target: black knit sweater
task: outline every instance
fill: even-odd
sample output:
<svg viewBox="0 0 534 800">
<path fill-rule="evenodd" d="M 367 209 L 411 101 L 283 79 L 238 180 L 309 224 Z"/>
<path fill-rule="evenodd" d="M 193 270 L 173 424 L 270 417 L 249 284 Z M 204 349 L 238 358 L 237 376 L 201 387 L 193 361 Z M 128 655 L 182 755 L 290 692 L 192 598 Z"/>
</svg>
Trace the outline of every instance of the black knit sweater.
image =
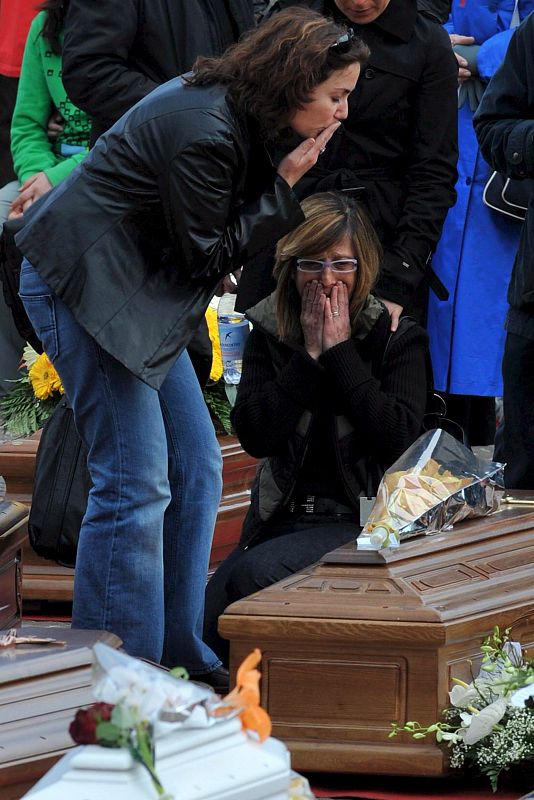
<svg viewBox="0 0 534 800">
<path fill-rule="evenodd" d="M 421 327 L 413 326 L 391 344 L 382 360 L 389 327 L 389 316 L 386 311 L 363 340 L 352 339 L 336 345 L 321 355 L 317 363 L 303 349 L 277 344 L 285 363 L 281 370 L 276 370 L 270 353 L 275 337 L 255 326 L 248 339 L 243 362 L 243 373 L 232 418 L 236 432 L 245 450 L 255 457 L 277 456 L 281 454 L 305 411 L 310 411 L 314 418 L 306 459 L 301 469 L 298 490 L 330 497 L 343 502 L 345 496 L 336 466 L 331 421 L 334 413 L 345 415 L 354 427 L 360 455 L 369 455 L 377 464 L 391 465 L 415 439 L 420 432 L 426 399 L 425 356 L 428 337 Z"/>
</svg>

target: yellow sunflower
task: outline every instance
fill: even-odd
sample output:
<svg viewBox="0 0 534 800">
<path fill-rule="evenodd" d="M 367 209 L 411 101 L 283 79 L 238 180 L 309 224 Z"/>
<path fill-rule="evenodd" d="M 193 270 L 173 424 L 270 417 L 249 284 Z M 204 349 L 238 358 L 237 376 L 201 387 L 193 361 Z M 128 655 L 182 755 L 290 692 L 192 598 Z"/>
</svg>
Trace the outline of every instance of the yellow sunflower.
<svg viewBox="0 0 534 800">
<path fill-rule="evenodd" d="M 217 310 L 211 306 L 207 308 L 206 315 L 206 319 L 208 326 L 210 339 L 212 346 L 212 363 L 210 375 L 210 379 L 213 381 L 218 381 L 221 377 L 223 373 L 223 368 L 218 328 L 217 319 Z"/>
<path fill-rule="evenodd" d="M 63 395 L 64 390 L 58 374 L 46 353 L 42 353 L 31 367 L 28 373 L 29 377 L 35 395 L 39 400 L 44 400 L 50 397 L 56 391 Z"/>
</svg>

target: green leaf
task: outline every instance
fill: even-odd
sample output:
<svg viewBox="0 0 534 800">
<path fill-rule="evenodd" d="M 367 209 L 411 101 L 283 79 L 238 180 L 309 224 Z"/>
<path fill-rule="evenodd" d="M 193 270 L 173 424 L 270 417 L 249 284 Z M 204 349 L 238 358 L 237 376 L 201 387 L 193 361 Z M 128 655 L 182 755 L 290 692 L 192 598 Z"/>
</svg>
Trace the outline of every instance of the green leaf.
<svg viewBox="0 0 534 800">
<path fill-rule="evenodd" d="M 107 743 L 113 743 L 118 742 L 121 738 L 122 733 L 120 728 L 112 722 L 102 721 L 97 724 L 96 731 L 96 735 L 99 742 L 103 741 Z"/>
<path fill-rule="evenodd" d="M 130 711 L 129 707 L 118 704 L 113 709 L 111 716 L 111 721 L 115 726 L 123 731 L 130 729 L 135 725 L 135 721 L 134 717 Z"/>
<path fill-rule="evenodd" d="M 233 433 L 230 418 L 231 407 L 225 391 L 223 378 L 214 384 L 207 386 L 204 390 L 204 398 L 209 411 L 216 428 L 219 426 L 225 434 L 229 434 Z"/>
<path fill-rule="evenodd" d="M 170 675 L 176 678 L 179 678 L 185 680 L 189 680 L 189 673 L 185 668 L 181 667 L 175 667 L 170 670 Z"/>
<path fill-rule="evenodd" d="M 3 427 L 8 434 L 15 437 L 27 437 L 43 426 L 44 422 L 49 418 L 61 398 L 59 394 L 42 401 L 36 400 L 29 380 L 23 379 L 15 382 L 14 388 L 4 397 L 0 401 L 0 427 Z"/>
</svg>

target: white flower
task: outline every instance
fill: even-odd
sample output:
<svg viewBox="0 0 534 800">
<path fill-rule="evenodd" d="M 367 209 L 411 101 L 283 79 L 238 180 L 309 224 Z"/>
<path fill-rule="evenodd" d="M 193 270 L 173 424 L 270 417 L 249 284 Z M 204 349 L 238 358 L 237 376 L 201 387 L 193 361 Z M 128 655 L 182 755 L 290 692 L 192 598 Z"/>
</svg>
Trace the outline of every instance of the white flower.
<svg viewBox="0 0 534 800">
<path fill-rule="evenodd" d="M 95 684 L 93 688 L 93 695 L 96 700 L 106 702 L 116 706 L 120 705 L 124 712 L 136 723 L 142 721 L 154 722 L 162 710 L 174 712 L 188 712 L 196 705 L 211 700 L 214 696 L 211 690 L 203 689 L 192 682 L 174 677 L 153 666 L 144 663 L 99 643 L 95 647 Z"/>
<path fill-rule="evenodd" d="M 141 682 L 131 683 L 128 694 L 124 699 L 124 704 L 134 711 L 140 720 L 144 720 L 153 721 L 157 716 L 167 700 L 167 694 L 164 688 L 155 681 L 152 685 Z"/>
<path fill-rule="evenodd" d="M 509 699 L 509 704 L 515 707 L 524 708 L 525 702 L 527 700 L 530 698 L 534 698 L 534 682 L 522 688 L 513 693 Z"/>
<path fill-rule="evenodd" d="M 467 728 L 471 723 L 473 716 L 473 715 L 467 712 L 463 712 L 459 715 L 462 721 L 462 726 L 463 728 Z"/>
<path fill-rule="evenodd" d="M 27 343 L 23 350 L 23 354 L 22 359 L 25 364 L 26 364 L 28 369 L 30 369 L 36 361 L 39 355 L 32 346 Z"/>
<path fill-rule="evenodd" d="M 483 709 L 478 714 L 473 715 L 463 741 L 468 745 L 473 745 L 490 734 L 496 724 L 498 724 L 506 712 L 507 704 L 505 699 L 501 697 Z"/>
<path fill-rule="evenodd" d="M 211 696 L 207 690 L 202 690 L 193 683 L 170 677 L 165 673 L 160 673 L 152 668 L 152 672 L 136 670 L 121 666 L 113 666 L 99 681 L 93 691 L 95 699 L 115 705 L 120 704 L 131 713 L 133 717 L 139 721 L 144 720 L 154 722 L 161 710 L 172 711 L 189 708 Z"/>
<path fill-rule="evenodd" d="M 464 740 L 466 729 L 463 728 L 456 731 L 442 732 L 441 735 L 441 741 L 449 741 L 455 744 Z"/>
<path fill-rule="evenodd" d="M 465 708 L 474 703 L 479 697 L 479 693 L 473 684 L 466 686 L 456 684 L 449 693 L 451 704 L 457 708 Z"/>
</svg>

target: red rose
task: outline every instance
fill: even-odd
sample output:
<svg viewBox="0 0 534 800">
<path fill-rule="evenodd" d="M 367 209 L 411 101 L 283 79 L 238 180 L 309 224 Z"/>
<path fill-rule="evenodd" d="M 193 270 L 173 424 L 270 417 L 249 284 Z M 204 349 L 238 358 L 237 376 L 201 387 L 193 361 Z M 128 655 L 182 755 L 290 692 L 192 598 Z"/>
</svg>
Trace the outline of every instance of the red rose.
<svg viewBox="0 0 534 800">
<path fill-rule="evenodd" d="M 96 729 L 99 722 L 106 721 L 110 721 L 112 711 L 115 706 L 102 702 L 93 704 L 90 708 L 78 710 L 74 718 L 69 727 L 69 734 L 76 744 L 97 744 Z"/>
</svg>

